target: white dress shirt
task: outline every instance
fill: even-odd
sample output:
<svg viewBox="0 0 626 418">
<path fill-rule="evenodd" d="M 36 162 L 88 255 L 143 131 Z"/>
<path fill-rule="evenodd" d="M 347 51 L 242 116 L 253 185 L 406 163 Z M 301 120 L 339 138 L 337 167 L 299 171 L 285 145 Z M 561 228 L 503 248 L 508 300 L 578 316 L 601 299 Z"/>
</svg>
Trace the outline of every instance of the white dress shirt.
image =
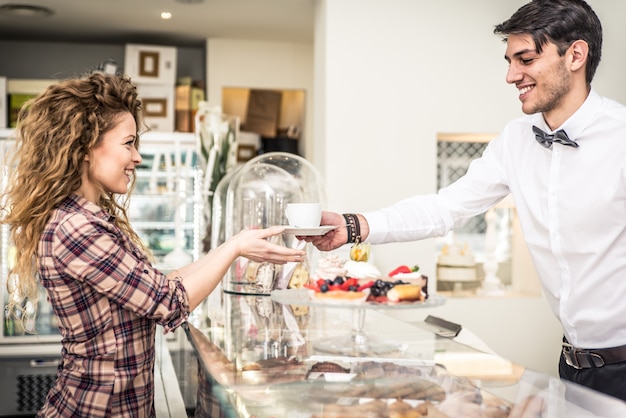
<svg viewBox="0 0 626 418">
<path fill-rule="evenodd" d="M 551 149 L 543 147 L 534 139 L 533 124 L 550 133 L 541 114 L 529 115 L 510 122 L 499 136 L 488 145 L 483 155 L 472 162 L 466 175 L 437 194 L 408 198 L 390 207 L 365 214 L 371 231 L 366 241 L 376 243 L 414 240 L 444 235 L 473 216 L 483 213 L 510 193 L 514 198 L 523 233 L 549 305 L 562 324 L 564 333 L 571 344 L 583 348 L 604 348 L 626 344 L 626 106 L 602 97 L 592 90 L 583 105 L 560 128 L 579 144 L 579 149 L 554 143 Z"/>
</svg>

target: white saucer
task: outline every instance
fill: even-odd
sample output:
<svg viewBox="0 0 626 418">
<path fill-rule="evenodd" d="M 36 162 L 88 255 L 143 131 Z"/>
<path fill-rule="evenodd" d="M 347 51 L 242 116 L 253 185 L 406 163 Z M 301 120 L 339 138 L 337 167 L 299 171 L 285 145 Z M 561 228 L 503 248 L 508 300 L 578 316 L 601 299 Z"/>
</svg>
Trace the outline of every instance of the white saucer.
<svg viewBox="0 0 626 418">
<path fill-rule="evenodd" d="M 283 233 L 286 234 L 302 236 L 318 236 L 323 235 L 329 231 L 337 228 L 337 226 L 331 225 L 324 225 L 326 226 L 312 227 L 297 227 L 287 226 Z"/>
</svg>

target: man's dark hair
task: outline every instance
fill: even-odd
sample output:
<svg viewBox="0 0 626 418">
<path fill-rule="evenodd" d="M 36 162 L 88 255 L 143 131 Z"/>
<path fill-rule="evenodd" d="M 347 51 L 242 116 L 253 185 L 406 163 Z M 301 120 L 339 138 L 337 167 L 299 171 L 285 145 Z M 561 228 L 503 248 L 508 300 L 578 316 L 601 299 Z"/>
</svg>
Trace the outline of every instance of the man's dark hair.
<svg viewBox="0 0 626 418">
<path fill-rule="evenodd" d="M 550 42 L 556 44 L 559 55 L 563 56 L 570 45 L 577 40 L 585 40 L 589 46 L 588 59 L 586 67 L 586 83 L 591 83 L 601 58 L 602 40 L 602 26 L 599 19 L 591 7 L 584 0 L 534 0 L 519 8 L 507 21 L 495 26 L 494 33 L 503 36 L 506 41 L 511 34 L 515 35 L 528 34 L 532 36 L 537 52 L 541 53 L 543 46 Z"/>
</svg>

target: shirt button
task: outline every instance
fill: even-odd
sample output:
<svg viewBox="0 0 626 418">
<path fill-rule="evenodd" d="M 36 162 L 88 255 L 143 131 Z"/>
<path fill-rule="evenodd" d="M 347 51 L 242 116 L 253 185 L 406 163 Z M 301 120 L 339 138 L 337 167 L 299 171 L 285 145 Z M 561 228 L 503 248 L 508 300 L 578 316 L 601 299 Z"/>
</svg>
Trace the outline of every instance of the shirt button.
<svg viewBox="0 0 626 418">
<path fill-rule="evenodd" d="M 148 270 L 143 270 L 143 272 L 147 274 L 148 272 Z"/>
</svg>

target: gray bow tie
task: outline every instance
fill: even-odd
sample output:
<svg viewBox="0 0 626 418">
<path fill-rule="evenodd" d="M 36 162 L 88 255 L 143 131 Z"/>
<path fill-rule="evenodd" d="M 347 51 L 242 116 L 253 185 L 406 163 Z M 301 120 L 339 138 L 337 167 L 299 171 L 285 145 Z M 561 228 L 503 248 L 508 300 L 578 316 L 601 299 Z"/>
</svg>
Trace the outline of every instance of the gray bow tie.
<svg viewBox="0 0 626 418">
<path fill-rule="evenodd" d="M 533 131 L 535 135 L 536 140 L 542 145 L 547 148 L 551 148 L 552 143 L 559 143 L 567 146 L 571 146 L 575 148 L 579 147 L 579 144 L 569 138 L 564 130 L 559 130 L 552 135 L 545 132 L 539 128 L 533 125 Z"/>
</svg>

